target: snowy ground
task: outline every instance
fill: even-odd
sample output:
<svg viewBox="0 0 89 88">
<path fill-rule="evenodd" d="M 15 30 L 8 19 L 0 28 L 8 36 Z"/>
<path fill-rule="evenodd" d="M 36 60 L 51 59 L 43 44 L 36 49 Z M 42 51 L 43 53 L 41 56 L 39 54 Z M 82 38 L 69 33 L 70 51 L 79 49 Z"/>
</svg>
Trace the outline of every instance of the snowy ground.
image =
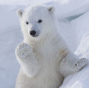
<svg viewBox="0 0 89 88">
<path fill-rule="evenodd" d="M 24 8 L 29 5 L 37 2 L 38 1 L 34 0 L 31 2 L 28 1 L 30 0 L 18 0 L 18 1 L 13 0 L 13 2 L 9 2 L 12 0 L 7 0 L 9 1 L 5 2 L 2 0 L 0 2 L 0 39 L 0 46 L 1 49 L 0 54 L 0 88 L 14 88 L 15 86 L 16 78 L 19 71 L 20 66 L 19 65 L 16 59 L 14 52 L 17 45 L 22 42 L 23 39 L 20 27 L 18 18 L 16 14 L 16 10 L 19 8 Z M 80 58 L 83 57 L 88 58 L 89 60 L 89 5 L 88 0 L 72 0 L 68 3 L 62 4 L 60 4 L 58 0 L 53 0 L 55 1 L 48 0 L 52 2 L 45 3 L 48 5 L 54 5 L 56 9 L 56 14 L 58 18 L 58 23 L 60 20 L 60 18 L 64 18 L 67 20 L 62 21 L 59 25 L 60 28 L 61 26 L 61 30 L 58 31 L 63 35 L 63 36 L 73 52 L 79 56 Z M 59 88 L 89 88 L 89 66 L 87 66 L 81 71 L 77 74 L 75 74 L 65 79 L 62 86 Z M 47 2 L 47 0 L 42 0 L 44 1 L 39 0 L 39 2 Z M 64 0 L 66 1 L 68 0 Z M 18 6 L 17 4 L 18 2 Z M 72 15 L 72 19 L 71 17 Z"/>
</svg>

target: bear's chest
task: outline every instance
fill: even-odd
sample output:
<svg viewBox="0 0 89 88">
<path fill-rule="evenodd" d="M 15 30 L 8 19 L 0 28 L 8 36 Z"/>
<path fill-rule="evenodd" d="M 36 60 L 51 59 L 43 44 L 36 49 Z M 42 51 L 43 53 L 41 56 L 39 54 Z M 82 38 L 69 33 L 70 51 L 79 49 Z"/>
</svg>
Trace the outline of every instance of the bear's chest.
<svg viewBox="0 0 89 88">
<path fill-rule="evenodd" d="M 55 60 L 53 59 L 57 58 L 59 49 L 57 45 L 58 44 L 56 44 L 51 41 L 49 41 L 45 43 L 40 45 L 40 44 L 34 48 L 34 52 L 37 57 L 44 60 Z"/>
</svg>

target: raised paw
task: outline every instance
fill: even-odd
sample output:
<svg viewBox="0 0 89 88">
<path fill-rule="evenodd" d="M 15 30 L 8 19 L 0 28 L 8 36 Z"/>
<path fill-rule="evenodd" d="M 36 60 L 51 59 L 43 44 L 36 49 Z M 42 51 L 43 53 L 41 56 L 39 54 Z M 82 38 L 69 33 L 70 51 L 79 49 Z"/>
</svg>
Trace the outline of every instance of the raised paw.
<svg viewBox="0 0 89 88">
<path fill-rule="evenodd" d="M 30 55 L 31 49 L 30 45 L 29 45 L 25 43 L 21 43 L 23 44 L 19 44 L 17 47 L 15 52 L 17 57 L 23 59 L 25 59 L 29 57 Z"/>
<path fill-rule="evenodd" d="M 85 58 L 83 58 L 79 60 L 75 65 L 75 67 L 79 70 L 80 70 L 85 67 L 88 63 L 88 60 Z"/>
</svg>

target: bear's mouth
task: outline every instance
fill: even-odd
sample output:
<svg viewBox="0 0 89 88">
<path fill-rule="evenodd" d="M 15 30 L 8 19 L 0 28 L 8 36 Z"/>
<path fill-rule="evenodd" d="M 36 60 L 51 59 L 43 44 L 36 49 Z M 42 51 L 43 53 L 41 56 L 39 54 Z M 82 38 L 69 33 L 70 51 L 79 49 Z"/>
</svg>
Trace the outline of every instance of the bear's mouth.
<svg viewBox="0 0 89 88">
<path fill-rule="evenodd" d="M 34 35 L 31 37 L 37 37 L 39 35 Z"/>
</svg>

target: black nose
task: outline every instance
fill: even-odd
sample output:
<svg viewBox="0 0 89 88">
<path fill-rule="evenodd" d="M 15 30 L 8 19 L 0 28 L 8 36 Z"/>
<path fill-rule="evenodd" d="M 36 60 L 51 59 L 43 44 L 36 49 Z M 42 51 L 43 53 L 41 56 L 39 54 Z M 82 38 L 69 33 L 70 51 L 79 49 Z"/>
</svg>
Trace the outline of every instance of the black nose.
<svg viewBox="0 0 89 88">
<path fill-rule="evenodd" d="M 30 30 L 30 35 L 35 36 L 36 32 L 37 31 L 32 30 L 31 32 Z"/>
</svg>

